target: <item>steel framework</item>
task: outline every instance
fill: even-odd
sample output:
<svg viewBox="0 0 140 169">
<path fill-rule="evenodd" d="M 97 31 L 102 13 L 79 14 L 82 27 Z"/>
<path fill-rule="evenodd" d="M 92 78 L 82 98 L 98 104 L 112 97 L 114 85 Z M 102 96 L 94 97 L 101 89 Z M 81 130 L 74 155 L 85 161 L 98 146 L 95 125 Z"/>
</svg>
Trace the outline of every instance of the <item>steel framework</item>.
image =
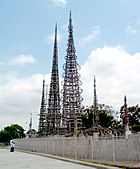
<svg viewBox="0 0 140 169">
<path fill-rule="evenodd" d="M 93 105 L 94 110 L 93 113 L 93 126 L 95 126 L 99 125 L 99 120 L 98 107 L 97 93 L 96 90 L 96 79 L 94 75 L 94 92 Z"/>
<path fill-rule="evenodd" d="M 40 136 L 45 134 L 46 132 L 46 100 L 45 93 L 46 95 L 45 90 L 46 92 L 45 87 L 45 79 L 44 77 L 43 82 L 42 93 L 41 104 L 39 118 L 38 134 Z"/>
<path fill-rule="evenodd" d="M 50 134 L 54 133 L 53 134 L 57 133 L 58 129 L 60 126 L 61 119 L 60 112 L 60 100 L 59 83 L 59 79 L 58 62 L 58 57 L 57 40 L 57 25 L 56 23 L 55 30 L 55 35 L 54 46 L 53 57 L 52 66 L 51 79 L 49 93 L 47 115 L 47 132 Z"/>
<path fill-rule="evenodd" d="M 125 128 L 125 132 L 129 131 L 129 123 L 128 114 L 127 103 L 127 99 L 125 95 L 124 100 L 124 120 Z"/>
<path fill-rule="evenodd" d="M 62 111 L 63 125 L 69 133 L 73 133 L 82 128 L 81 109 L 81 103 L 83 99 L 82 99 L 81 95 L 82 91 L 80 88 L 81 83 L 80 79 L 80 75 L 77 70 L 81 69 L 76 60 L 77 59 L 76 52 L 74 45 L 73 30 L 71 14 L 71 12 L 70 11 L 69 22 L 68 31 L 69 33 L 67 47 L 66 53 L 67 51 L 67 53 L 65 57 L 65 63 L 63 67 L 64 71 L 63 77 L 64 79 L 63 83 L 62 96 Z"/>
<path fill-rule="evenodd" d="M 32 113 L 30 113 L 30 117 L 29 130 L 29 138 L 32 137 Z"/>
</svg>

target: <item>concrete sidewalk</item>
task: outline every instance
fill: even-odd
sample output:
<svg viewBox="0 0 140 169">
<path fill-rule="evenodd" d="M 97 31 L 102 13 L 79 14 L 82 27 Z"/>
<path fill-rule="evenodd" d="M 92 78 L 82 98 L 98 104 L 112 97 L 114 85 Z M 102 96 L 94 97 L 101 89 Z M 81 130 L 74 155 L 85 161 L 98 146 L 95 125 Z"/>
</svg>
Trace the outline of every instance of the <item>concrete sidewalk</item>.
<svg viewBox="0 0 140 169">
<path fill-rule="evenodd" d="M 140 169 L 140 163 L 132 162 L 120 161 L 122 162 L 115 162 L 115 163 L 114 165 L 113 161 L 107 161 L 109 162 L 104 161 L 106 162 L 101 161 L 83 160 L 78 160 L 62 157 L 48 154 L 33 152 L 21 150 L 17 150 L 17 151 L 26 152 L 32 154 L 44 156 L 46 157 L 55 159 L 64 161 L 78 164 L 92 167 L 98 167 L 102 169 L 102 168 L 105 169 L 116 169 L 121 168 L 126 169 L 124 168 L 129 169 Z M 105 164 L 107 165 L 104 165 Z"/>
<path fill-rule="evenodd" d="M 28 152 L 28 153 L 16 151 L 14 152 L 10 152 L 9 149 L 0 149 L 0 168 L 3 169 L 91 169 L 91 167 L 94 169 L 119 169 L 116 167 L 111 167 L 95 164 L 90 164 L 76 160 L 72 160 L 64 158 L 54 159 L 54 157 L 49 157 L 46 155 L 45 154 L 33 153 L 32 154 Z"/>
</svg>

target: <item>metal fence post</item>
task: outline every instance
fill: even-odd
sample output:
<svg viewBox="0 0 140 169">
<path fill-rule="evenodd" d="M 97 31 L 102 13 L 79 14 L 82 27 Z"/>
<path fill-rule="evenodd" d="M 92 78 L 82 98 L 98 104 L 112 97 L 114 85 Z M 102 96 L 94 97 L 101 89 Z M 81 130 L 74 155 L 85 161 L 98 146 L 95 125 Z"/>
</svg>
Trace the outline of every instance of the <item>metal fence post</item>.
<svg viewBox="0 0 140 169">
<path fill-rule="evenodd" d="M 62 138 L 62 156 L 65 157 L 65 138 Z"/>
<path fill-rule="evenodd" d="M 52 154 L 55 155 L 55 143 L 54 145 L 55 139 L 51 140 L 53 141 Z"/>
<path fill-rule="evenodd" d="M 91 154 L 92 152 L 91 157 L 92 161 L 93 159 L 93 137 L 91 140 L 91 151 L 92 149 Z"/>
<path fill-rule="evenodd" d="M 115 165 L 115 144 L 114 135 L 112 135 L 112 140 L 113 152 L 113 162 Z"/>
<path fill-rule="evenodd" d="M 75 139 L 75 159 L 77 159 L 77 137 L 73 138 Z"/>
</svg>

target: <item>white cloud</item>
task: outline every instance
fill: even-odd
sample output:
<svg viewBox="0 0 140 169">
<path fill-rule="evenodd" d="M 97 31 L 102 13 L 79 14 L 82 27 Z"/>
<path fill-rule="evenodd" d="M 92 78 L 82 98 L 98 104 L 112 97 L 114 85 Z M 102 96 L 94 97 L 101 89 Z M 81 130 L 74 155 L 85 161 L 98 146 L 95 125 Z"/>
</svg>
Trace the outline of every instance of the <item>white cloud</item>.
<svg viewBox="0 0 140 169">
<path fill-rule="evenodd" d="M 30 76 L 26 77 L 19 77 L 17 73 L 13 72 L 9 72 L 6 74 L 0 74 L 0 108 L 1 106 L 0 113 L 0 117 L 1 121 L 0 128 L 1 130 L 4 126 L 9 125 L 15 123 L 19 124 L 25 128 L 28 129 L 30 114 L 31 112 L 33 115 L 33 126 L 36 130 L 37 129 L 39 116 L 36 114 L 39 114 L 39 110 L 40 106 L 41 98 L 42 85 L 43 75 L 39 74 L 34 74 Z M 49 74 L 45 76 L 46 78 L 46 84 L 49 84 L 50 79 L 50 75 Z"/>
<path fill-rule="evenodd" d="M 140 19 L 138 19 L 134 22 L 130 22 L 127 26 L 125 31 L 128 33 L 133 34 L 135 34 L 139 31 Z"/>
<path fill-rule="evenodd" d="M 54 5 L 62 7 L 65 7 L 67 4 L 67 0 L 53 0 Z"/>
<path fill-rule="evenodd" d="M 140 80 L 140 52 L 133 54 L 128 53 L 125 49 L 120 46 L 115 47 L 105 46 L 102 48 L 98 48 L 92 51 L 86 61 L 81 67 L 80 73 L 81 75 L 81 80 L 83 84 L 81 87 L 84 90 L 82 95 L 84 99 L 83 103 L 85 106 L 93 104 L 93 83 L 94 75 L 96 75 L 97 88 L 97 92 L 98 102 L 113 106 L 117 111 L 123 104 L 123 98 L 126 94 L 128 101 L 128 106 L 131 105 L 139 104 L 140 98 L 139 92 Z M 41 98 L 42 84 L 43 76 L 40 74 L 34 74 L 30 76 L 26 77 L 21 77 L 15 72 L 9 72 L 5 74 L 0 74 L 0 117 L 1 121 L 0 125 L 0 129 L 7 125 L 14 123 L 22 125 L 27 131 L 30 118 L 30 113 L 34 114 L 33 115 L 33 126 L 36 130 L 38 126 L 38 117 L 39 111 Z M 50 84 L 50 74 L 46 74 L 46 84 Z"/>
<path fill-rule="evenodd" d="M 8 63 L 8 64 L 13 65 L 21 65 L 30 64 L 34 64 L 36 62 L 34 57 L 31 55 L 24 55 L 22 54 L 16 57 L 11 59 Z"/>
<path fill-rule="evenodd" d="M 135 29 L 132 24 L 129 24 L 126 29 L 126 32 L 129 33 L 133 34 L 137 33 L 136 27 Z"/>
<path fill-rule="evenodd" d="M 125 94 L 128 98 L 128 105 L 132 105 L 139 104 L 140 98 L 139 92 L 140 80 L 140 53 L 130 54 L 122 48 L 120 46 L 114 47 L 104 46 L 106 47 L 100 48 L 95 49 L 97 50 L 93 50 L 84 65 L 82 65 L 80 73 L 81 73 L 81 79 L 83 83 L 82 87 L 83 91 L 84 105 L 91 105 L 93 102 L 93 81 L 94 75 L 96 75 L 97 85 L 97 94 L 99 102 L 100 103 L 104 103 L 104 104 L 113 106 L 114 108 L 118 110 L 123 103 L 123 98 Z"/>
<path fill-rule="evenodd" d="M 100 32 L 101 31 L 99 26 L 95 26 L 97 27 L 93 27 L 91 32 L 85 36 L 80 39 L 79 42 L 79 46 L 84 46 L 89 43 L 93 40 L 97 38 L 99 36 Z"/>
</svg>

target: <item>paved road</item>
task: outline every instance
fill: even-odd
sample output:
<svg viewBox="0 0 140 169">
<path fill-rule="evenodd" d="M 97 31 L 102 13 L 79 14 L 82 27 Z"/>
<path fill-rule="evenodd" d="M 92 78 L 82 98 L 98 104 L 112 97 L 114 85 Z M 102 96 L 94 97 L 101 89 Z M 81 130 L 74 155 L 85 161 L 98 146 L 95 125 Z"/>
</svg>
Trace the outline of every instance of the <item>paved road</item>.
<svg viewBox="0 0 140 169">
<path fill-rule="evenodd" d="M 16 152 L 11 152 L 7 149 L 0 149 L 0 169 L 91 169 L 91 167 L 87 166 L 85 166 L 68 162 L 54 159 L 42 156 L 31 154 L 15 151 Z M 98 169 L 101 167 L 92 167 L 92 169 Z"/>
</svg>

